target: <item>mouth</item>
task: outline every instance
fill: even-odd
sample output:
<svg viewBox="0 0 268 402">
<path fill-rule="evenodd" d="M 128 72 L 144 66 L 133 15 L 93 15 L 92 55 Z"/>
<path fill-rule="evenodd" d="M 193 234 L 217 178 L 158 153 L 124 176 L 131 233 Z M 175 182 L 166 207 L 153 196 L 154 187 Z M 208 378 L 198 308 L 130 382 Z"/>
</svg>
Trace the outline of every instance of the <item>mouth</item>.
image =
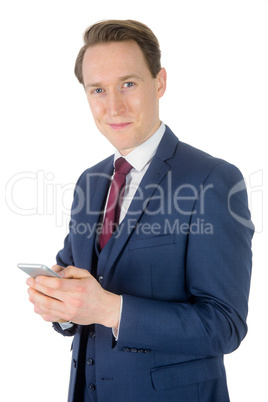
<svg viewBox="0 0 268 402">
<path fill-rule="evenodd" d="M 114 130 L 122 130 L 129 126 L 130 125 L 132 124 L 129 122 L 127 123 L 116 123 L 118 124 L 112 123 L 108 123 L 109 126 Z"/>
</svg>

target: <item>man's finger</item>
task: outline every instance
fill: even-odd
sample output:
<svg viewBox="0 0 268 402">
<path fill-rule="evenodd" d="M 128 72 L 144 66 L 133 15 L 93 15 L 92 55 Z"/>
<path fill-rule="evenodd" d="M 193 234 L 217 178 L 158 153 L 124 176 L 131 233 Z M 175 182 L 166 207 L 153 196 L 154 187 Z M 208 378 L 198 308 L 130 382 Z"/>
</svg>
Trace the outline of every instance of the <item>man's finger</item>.
<svg viewBox="0 0 268 402">
<path fill-rule="evenodd" d="M 73 266 L 69 266 L 60 272 L 59 273 L 62 278 L 69 279 L 79 279 L 87 277 L 92 275 L 87 271 L 87 270 L 79 268 Z"/>
<path fill-rule="evenodd" d="M 36 313 L 43 317 L 43 315 L 51 316 L 57 317 L 57 320 L 53 319 L 52 321 L 58 321 L 59 318 L 68 321 L 67 318 L 68 313 L 66 311 L 66 307 L 62 301 L 45 296 L 47 295 L 42 294 L 35 290 L 30 288 L 31 289 L 28 289 L 29 296 L 29 300 L 34 304 L 34 309 L 35 313 Z"/>
<path fill-rule="evenodd" d="M 65 269 L 65 268 L 59 265 L 53 265 L 55 266 L 51 266 L 53 267 L 51 268 L 54 272 L 58 273 Z"/>
</svg>

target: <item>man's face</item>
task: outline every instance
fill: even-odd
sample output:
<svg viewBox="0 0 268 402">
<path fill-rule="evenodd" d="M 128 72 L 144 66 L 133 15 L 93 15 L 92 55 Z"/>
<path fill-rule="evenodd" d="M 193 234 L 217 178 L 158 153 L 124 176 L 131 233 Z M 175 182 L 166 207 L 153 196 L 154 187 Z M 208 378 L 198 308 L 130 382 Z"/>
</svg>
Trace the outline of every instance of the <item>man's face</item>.
<svg viewBox="0 0 268 402">
<path fill-rule="evenodd" d="M 166 86 L 166 72 L 162 68 L 155 80 L 151 74 L 141 50 L 135 41 L 101 43 L 88 48 L 84 56 L 83 65 L 83 76 L 85 89 L 92 114 L 96 124 L 101 133 L 120 151 L 122 155 L 126 155 L 150 137 L 158 128 L 160 124 L 159 115 L 159 98 L 164 94 Z"/>
</svg>

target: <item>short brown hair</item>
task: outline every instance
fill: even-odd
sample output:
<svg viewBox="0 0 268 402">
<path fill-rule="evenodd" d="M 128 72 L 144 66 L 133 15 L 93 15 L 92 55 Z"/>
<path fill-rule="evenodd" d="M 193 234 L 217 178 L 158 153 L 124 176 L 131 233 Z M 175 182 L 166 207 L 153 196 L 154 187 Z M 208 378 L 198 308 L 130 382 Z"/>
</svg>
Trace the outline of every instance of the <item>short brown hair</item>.
<svg viewBox="0 0 268 402">
<path fill-rule="evenodd" d="M 134 40 L 138 44 L 144 55 L 147 64 L 153 78 L 155 79 L 161 68 L 161 53 L 158 40 L 149 27 L 140 22 L 132 20 L 105 20 L 92 25 L 85 31 L 84 38 L 84 45 L 80 50 L 75 63 L 75 74 L 79 82 L 83 85 L 82 65 L 84 56 L 87 49 L 92 46 L 102 43 L 126 41 Z"/>
</svg>

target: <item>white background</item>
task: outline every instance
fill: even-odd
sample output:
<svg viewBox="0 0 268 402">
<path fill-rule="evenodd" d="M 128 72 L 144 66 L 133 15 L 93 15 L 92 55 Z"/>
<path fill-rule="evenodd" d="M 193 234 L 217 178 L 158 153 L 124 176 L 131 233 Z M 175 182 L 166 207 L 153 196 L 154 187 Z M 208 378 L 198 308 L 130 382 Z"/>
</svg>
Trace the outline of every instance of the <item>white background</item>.
<svg viewBox="0 0 268 402">
<path fill-rule="evenodd" d="M 34 314 L 26 290 L 26 275 L 15 268 L 18 262 L 42 263 L 51 266 L 67 232 L 68 213 L 71 203 L 73 186 L 82 171 L 112 153 L 113 149 L 96 129 L 92 120 L 83 90 L 73 74 L 74 61 L 82 43 L 82 34 L 87 27 L 97 21 L 110 18 L 139 20 L 150 26 L 159 39 L 162 50 L 162 63 L 168 71 L 168 89 L 161 103 L 161 119 L 170 126 L 180 139 L 237 165 L 247 181 L 252 214 L 256 229 L 253 245 L 254 259 L 249 318 L 249 333 L 239 349 L 225 358 L 231 402 L 264 402 L 268 400 L 267 379 L 267 256 L 267 217 L 263 209 L 267 199 L 267 147 L 268 121 L 268 0 L 181 0 L 151 1 L 137 0 L 130 2 L 123 0 L 104 1 L 69 0 L 25 1 L 11 0 L 2 3 L 0 11 L 1 69 L 0 81 L 1 107 L 1 255 L 1 380 L 0 401 L 14 401 L 27 398 L 27 402 L 66 401 L 68 389 L 71 339 L 62 337 L 52 330 L 50 325 Z"/>
</svg>

